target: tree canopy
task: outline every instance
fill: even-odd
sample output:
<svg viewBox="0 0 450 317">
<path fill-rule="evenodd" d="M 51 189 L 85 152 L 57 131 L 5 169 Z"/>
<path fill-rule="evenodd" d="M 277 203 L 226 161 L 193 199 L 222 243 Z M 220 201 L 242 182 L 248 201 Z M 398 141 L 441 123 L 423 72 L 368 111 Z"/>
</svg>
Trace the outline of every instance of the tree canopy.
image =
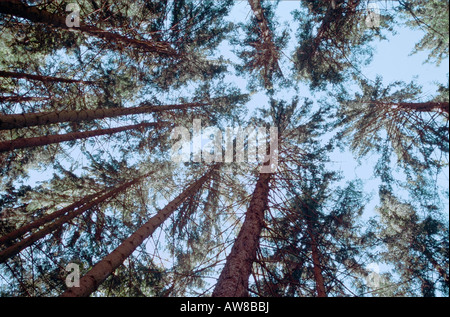
<svg viewBox="0 0 450 317">
<path fill-rule="evenodd" d="M 164 1 L 90 0 L 0 1 L 0 295 L 7 297 L 63 296 L 242 297 L 449 296 L 449 214 L 448 209 L 449 97 L 448 66 L 449 0 L 372 1 L 348 0 L 275 1 L 191 0 Z M 433 74 L 420 73 L 410 78 L 405 69 L 376 68 L 375 74 L 366 71 L 376 56 L 390 56 L 379 48 L 391 46 L 399 34 L 407 34 L 412 56 L 420 56 L 422 64 L 410 68 L 432 67 Z"/>
</svg>

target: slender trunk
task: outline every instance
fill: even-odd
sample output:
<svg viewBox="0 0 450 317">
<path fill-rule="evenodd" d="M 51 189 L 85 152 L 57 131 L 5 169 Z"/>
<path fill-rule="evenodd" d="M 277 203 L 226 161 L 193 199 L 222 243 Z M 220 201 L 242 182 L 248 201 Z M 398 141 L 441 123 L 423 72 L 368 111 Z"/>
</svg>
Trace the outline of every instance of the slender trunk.
<svg viewBox="0 0 450 317">
<path fill-rule="evenodd" d="M 279 63 L 279 53 L 274 41 L 272 32 L 269 27 L 269 24 L 267 20 L 264 15 L 263 9 L 260 0 L 248 0 L 249 4 L 256 19 L 260 33 L 260 36 L 262 45 L 258 49 L 262 52 L 258 53 L 263 56 L 263 60 L 257 62 L 258 64 L 262 63 L 264 65 L 257 65 L 263 67 L 264 73 L 264 78 L 266 87 L 270 87 L 271 85 L 273 74 L 275 73 L 282 76 L 282 72 Z"/>
<path fill-rule="evenodd" d="M 154 216 L 152 217 L 142 226 L 113 251 L 99 262 L 84 276 L 80 280 L 80 286 L 70 288 L 61 295 L 63 297 L 87 297 L 98 288 L 100 284 L 122 264 L 136 249 L 140 245 L 188 198 L 196 193 L 201 187 L 210 177 L 214 169 L 212 169 L 185 190 Z"/>
<path fill-rule="evenodd" d="M 102 129 L 90 131 L 80 132 L 74 132 L 65 134 L 57 135 L 52 135 L 37 137 L 18 139 L 0 142 L 0 153 L 17 149 L 27 148 L 59 143 L 69 141 L 97 136 L 111 134 L 129 130 L 143 129 L 147 127 L 152 127 L 157 126 L 162 124 L 160 123 L 141 123 L 141 124 L 125 126 L 116 128 Z"/>
<path fill-rule="evenodd" d="M 0 237 L 0 244 L 5 245 L 22 236 L 26 233 L 31 231 L 33 229 L 38 228 L 42 226 L 69 212 L 79 208 L 93 199 L 93 198 L 98 197 L 106 191 L 104 190 L 92 195 L 89 195 L 78 201 L 54 212 L 50 214 L 45 215 L 36 220 L 13 231 L 5 235 Z"/>
<path fill-rule="evenodd" d="M 77 30 L 103 39 L 109 42 L 118 43 L 144 50 L 144 51 L 156 53 L 167 56 L 178 56 L 177 52 L 172 48 L 168 42 L 154 42 L 146 41 L 130 38 L 103 30 L 93 26 L 86 25 L 80 22 L 80 26 L 71 28 L 66 25 L 66 17 L 61 16 L 36 7 L 27 5 L 18 0 L 0 1 L 0 13 L 11 15 L 23 18 L 33 22 L 47 24 L 56 27 L 71 30 Z"/>
<path fill-rule="evenodd" d="M 170 110 L 183 110 L 210 105 L 207 103 L 196 102 L 194 103 L 179 104 L 158 106 L 152 105 L 146 105 L 138 107 L 126 108 L 114 108 L 102 109 L 62 111 L 56 112 L 30 113 L 20 114 L 0 115 L 0 130 L 4 130 L 17 128 L 21 128 L 67 122 L 80 122 L 97 119 L 110 118 L 127 115 L 160 112 Z"/>
<path fill-rule="evenodd" d="M 31 80 L 35 80 L 43 82 L 53 82 L 72 83 L 91 84 L 95 83 L 92 81 L 88 81 L 69 79 L 64 78 L 47 76 L 28 74 L 24 73 L 12 72 L 4 71 L 0 71 L 0 77 L 7 78 L 15 78 L 20 79 L 22 78 Z"/>
<path fill-rule="evenodd" d="M 214 297 L 243 297 L 248 296 L 248 284 L 253 264 L 255 260 L 260 236 L 264 223 L 264 214 L 267 208 L 268 204 L 270 188 L 269 184 L 273 174 L 266 173 L 259 176 L 244 222 L 225 264 L 225 266 L 221 273 L 217 284 L 212 295 Z"/>
<path fill-rule="evenodd" d="M 320 260 L 319 252 L 317 246 L 313 241 L 312 243 L 312 253 L 314 269 L 314 275 L 316 283 L 316 288 L 318 297 L 327 297 L 327 294 L 325 288 L 324 280 L 321 267 Z"/>
<path fill-rule="evenodd" d="M 394 103 L 391 105 L 395 105 L 399 107 L 400 109 L 417 111 L 422 112 L 426 112 L 441 111 L 447 114 L 448 116 L 449 112 L 449 103 L 447 102 L 427 102 L 409 103 L 403 102 L 401 103 Z"/>
<path fill-rule="evenodd" d="M 317 297 L 327 297 L 327 293 L 326 293 L 324 280 L 322 272 L 321 259 L 320 261 L 321 256 L 318 248 L 318 244 L 314 230 L 313 226 L 313 222 L 316 217 L 309 215 L 305 215 L 309 218 L 306 221 L 307 228 L 306 229 L 311 241 L 310 241 L 313 263 L 313 271 L 316 284 Z"/>
<path fill-rule="evenodd" d="M 33 97 L 15 96 L 0 96 L 0 102 L 25 102 L 44 101 L 50 99 L 47 97 Z"/>
<path fill-rule="evenodd" d="M 268 25 L 268 22 L 264 15 L 260 0 L 248 0 L 250 6 L 256 19 L 264 42 L 273 44 L 272 32 L 271 31 Z"/>
<path fill-rule="evenodd" d="M 325 286 L 320 260 L 320 254 L 318 249 L 316 240 L 312 237 L 311 246 L 312 256 L 313 260 L 314 272 L 314 276 L 316 284 L 316 288 L 318 297 L 327 297 L 327 292 L 326 294 Z"/>
<path fill-rule="evenodd" d="M 95 206 L 96 206 L 110 198 L 111 198 L 122 192 L 131 186 L 139 182 L 144 178 L 150 175 L 150 173 L 144 175 L 126 183 L 116 188 L 86 204 L 81 207 L 66 214 L 58 218 L 53 222 L 48 225 L 35 233 L 32 234 L 26 238 L 0 252 L 0 263 L 4 262 L 8 259 L 16 255 L 24 249 L 45 236 L 61 227 L 69 221 Z"/>
</svg>

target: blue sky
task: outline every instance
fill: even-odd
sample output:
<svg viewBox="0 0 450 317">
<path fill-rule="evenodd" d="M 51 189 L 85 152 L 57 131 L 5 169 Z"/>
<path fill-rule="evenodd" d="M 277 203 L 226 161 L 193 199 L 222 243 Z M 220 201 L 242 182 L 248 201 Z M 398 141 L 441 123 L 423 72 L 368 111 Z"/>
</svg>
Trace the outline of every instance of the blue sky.
<svg viewBox="0 0 450 317">
<path fill-rule="evenodd" d="M 404 27 L 398 27 L 395 35 L 389 34 L 388 39 L 374 43 L 375 51 L 372 63 L 366 67 L 362 68 L 362 73 L 368 78 L 373 80 L 380 74 L 386 84 L 399 80 L 407 82 L 414 80 L 424 86 L 424 96 L 433 95 L 436 90 L 435 82 L 446 83 L 449 64 L 447 59 L 438 67 L 433 64 L 424 63 L 427 57 L 427 52 L 421 52 L 411 55 L 415 44 L 420 41 L 423 34 L 420 30 L 414 30 Z M 378 183 L 372 176 L 373 168 L 368 168 L 367 163 L 373 164 L 369 157 L 365 164 L 359 165 L 350 153 L 337 153 L 332 157 L 336 168 L 342 169 L 349 178 L 360 178 L 366 181 L 367 191 L 376 192 Z M 292 19 L 291 11 L 299 8 L 299 1 L 280 1 L 277 11 L 278 22 L 282 25 L 287 22 L 287 26 L 291 28 L 291 43 L 284 53 L 289 56 L 292 51 L 296 41 L 295 35 L 296 26 Z M 236 5 L 229 17 L 233 22 L 244 22 L 251 18 L 252 13 L 247 1 L 236 1 Z M 247 105 L 249 110 L 248 117 L 252 114 L 255 107 L 264 107 L 268 100 L 263 91 L 253 95 L 251 102 Z M 31 183 L 51 177 L 51 173 L 38 172 L 32 172 Z M 224 45 L 218 54 L 234 59 L 229 46 Z M 245 91 L 246 81 L 242 78 L 232 77 L 233 83 Z M 303 86 L 300 90 L 300 97 L 310 97 L 310 91 Z M 289 70 L 292 65 L 288 59 L 284 57 L 284 63 L 281 65 L 282 69 Z M 448 167 L 440 176 L 443 184 L 448 182 Z M 290 100 L 292 92 L 287 92 L 284 100 Z"/>
</svg>

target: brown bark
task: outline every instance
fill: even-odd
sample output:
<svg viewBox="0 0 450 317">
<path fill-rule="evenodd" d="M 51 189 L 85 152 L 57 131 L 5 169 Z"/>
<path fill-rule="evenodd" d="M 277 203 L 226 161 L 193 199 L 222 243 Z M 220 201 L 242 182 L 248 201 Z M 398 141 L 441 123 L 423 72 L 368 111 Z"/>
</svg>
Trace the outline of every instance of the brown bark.
<svg viewBox="0 0 450 317">
<path fill-rule="evenodd" d="M 147 105 L 145 102 L 141 107 L 123 108 L 93 109 L 83 110 L 68 110 L 56 112 L 30 113 L 20 114 L 0 115 L 0 130 L 4 130 L 17 128 L 21 128 L 67 122 L 80 122 L 98 119 L 118 117 L 119 116 L 159 112 L 170 110 L 183 110 L 210 105 L 209 103 L 193 102 L 195 103 L 190 103 L 158 106 L 152 105 Z"/>
<path fill-rule="evenodd" d="M 259 0 L 248 0 L 249 3 L 254 15 L 255 15 L 261 34 L 262 37 L 264 42 L 269 43 L 273 43 L 272 33 L 268 25 L 268 21 L 266 19 L 261 5 L 261 1 Z"/>
<path fill-rule="evenodd" d="M 400 109 L 417 111 L 424 112 L 440 111 L 445 112 L 448 116 L 449 112 L 449 103 L 447 102 L 425 102 L 411 103 L 404 102 L 400 103 L 392 103 L 392 105 L 397 105 Z"/>
<path fill-rule="evenodd" d="M 274 42 L 272 31 L 270 30 L 268 22 L 264 15 L 263 9 L 260 0 L 248 0 L 249 4 L 256 19 L 260 33 L 261 41 L 261 45 L 255 48 L 261 52 L 257 54 L 261 56 L 254 62 L 258 65 L 253 65 L 256 67 L 262 67 L 264 70 L 264 78 L 266 87 L 270 87 L 272 79 L 274 72 L 282 76 L 282 72 L 279 63 L 279 53 L 277 48 Z"/>
<path fill-rule="evenodd" d="M 311 247 L 313 262 L 314 279 L 315 277 L 317 296 L 320 297 L 327 297 L 327 292 L 326 294 L 325 286 L 320 260 L 320 254 L 315 237 L 310 228 L 308 230 L 311 240 Z"/>
<path fill-rule="evenodd" d="M 396 111 L 401 110 L 399 111 L 414 112 L 438 112 L 448 117 L 449 113 L 449 102 L 435 102 L 431 101 L 427 102 L 400 102 L 378 101 L 367 101 L 366 104 L 370 104 L 381 107 L 387 111 Z"/>
<path fill-rule="evenodd" d="M 273 174 L 266 174 L 260 174 L 243 224 L 230 253 L 226 260 L 225 266 L 221 273 L 217 284 L 212 295 L 214 297 L 243 297 L 248 296 L 248 287 L 249 277 L 252 271 L 252 266 L 256 258 L 256 254 L 259 244 L 259 239 L 264 223 L 264 214 L 268 206 L 270 188 L 269 184 Z"/>
<path fill-rule="evenodd" d="M 71 211 L 65 215 L 58 218 L 53 222 L 46 226 L 40 230 L 24 239 L 0 252 L 0 263 L 4 262 L 8 259 L 14 256 L 30 245 L 52 232 L 56 230 L 69 221 L 95 206 L 99 205 L 101 203 L 125 190 L 131 186 L 139 182 L 144 178 L 149 176 L 150 173 L 144 175 L 126 183 L 116 188 L 86 204 L 85 204 L 80 208 Z"/>
<path fill-rule="evenodd" d="M 25 79 L 34 80 L 44 82 L 54 82 L 71 83 L 92 84 L 96 82 L 91 81 L 87 81 L 70 79 L 57 77 L 46 76 L 29 74 L 25 73 L 12 72 L 4 71 L 0 71 L 0 77 L 6 78 L 10 78 Z"/>
<path fill-rule="evenodd" d="M 188 198 L 196 193 L 206 181 L 210 178 L 214 168 L 213 168 L 185 190 L 154 216 L 152 217 L 141 227 L 112 252 L 95 265 L 87 274 L 80 279 L 80 287 L 71 287 L 60 296 L 65 297 L 87 297 L 98 288 L 100 284 L 122 264 L 124 260 L 128 258 L 136 249 L 140 245 Z"/>
<path fill-rule="evenodd" d="M 58 210 L 50 214 L 45 215 L 36 220 L 13 231 L 5 235 L 0 237 L 0 244 L 5 244 L 9 243 L 18 238 L 22 236 L 33 229 L 38 228 L 75 209 L 79 208 L 96 197 L 100 196 L 105 191 L 103 190 L 93 195 L 89 195 L 78 201 L 68 206 Z"/>
<path fill-rule="evenodd" d="M 29 102 L 40 101 L 44 101 L 50 99 L 47 97 L 34 97 L 16 96 L 0 96 L 0 102 Z"/>
<path fill-rule="evenodd" d="M 318 247 L 319 243 L 317 237 L 317 231 L 315 228 L 314 224 L 317 223 L 318 215 L 316 210 L 308 205 L 302 202 L 302 213 L 304 217 L 306 224 L 306 231 L 310 239 L 310 243 L 313 265 L 313 272 L 316 286 L 317 296 L 320 297 L 327 297 L 322 269 L 321 260 L 321 256 L 320 251 Z"/>
<path fill-rule="evenodd" d="M 136 48 L 145 50 L 147 52 L 157 53 L 161 55 L 172 56 L 176 56 L 177 52 L 166 42 L 156 42 L 144 41 L 127 37 L 100 29 L 94 26 L 91 26 L 80 23 L 80 27 L 70 28 L 66 26 L 66 18 L 36 7 L 27 5 L 18 0 L 0 1 L 0 13 L 11 15 L 23 18 L 36 23 L 42 23 L 63 29 L 76 30 L 98 37 L 110 42 L 117 43 L 121 43 L 126 45 L 130 45 Z"/>
<path fill-rule="evenodd" d="M 92 131 L 78 132 L 74 132 L 65 134 L 57 135 L 52 135 L 37 137 L 18 139 L 8 141 L 4 141 L 0 142 L 0 153 L 17 149 L 27 148 L 59 143 L 69 141 L 97 136 L 111 134 L 129 130 L 144 129 L 144 128 L 157 126 L 163 123 L 141 123 L 141 124 L 125 126 L 116 128 L 94 130 Z"/>
</svg>

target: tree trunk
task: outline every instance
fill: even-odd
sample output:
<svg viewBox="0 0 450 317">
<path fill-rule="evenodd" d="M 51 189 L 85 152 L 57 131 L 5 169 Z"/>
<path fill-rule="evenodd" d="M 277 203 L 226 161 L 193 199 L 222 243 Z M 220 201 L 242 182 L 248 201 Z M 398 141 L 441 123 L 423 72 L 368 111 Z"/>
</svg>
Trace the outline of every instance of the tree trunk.
<svg viewBox="0 0 450 317">
<path fill-rule="evenodd" d="M 33 97 L 15 96 L 0 96 L 0 102 L 31 102 L 44 101 L 50 99 L 47 97 Z"/>
<path fill-rule="evenodd" d="M 128 188 L 133 185 L 139 182 L 144 178 L 150 175 L 152 173 L 148 173 L 144 175 L 126 183 L 118 187 L 99 197 L 77 209 L 72 211 L 67 214 L 62 216 L 42 229 L 13 245 L 0 252 L 0 263 L 4 262 L 9 258 L 13 257 L 27 247 L 31 245 L 35 242 L 44 237 L 48 234 L 56 230 L 69 221 L 95 206 L 105 201 L 110 198 L 115 196 Z"/>
<path fill-rule="evenodd" d="M 256 19 L 260 33 L 261 41 L 262 45 L 257 49 L 262 52 L 257 52 L 264 58 L 257 63 L 262 65 L 257 65 L 263 67 L 264 71 L 264 79 L 266 88 L 271 86 L 273 74 L 275 73 L 282 76 L 282 72 L 279 63 L 279 53 L 274 41 L 272 32 L 269 27 L 269 24 L 267 20 L 264 15 L 260 0 L 248 0 L 249 4 Z"/>
<path fill-rule="evenodd" d="M 127 37 L 100 29 L 94 26 L 86 25 L 80 22 L 80 27 L 69 28 L 66 24 L 66 18 L 36 7 L 27 5 L 18 0 L 0 1 L 0 13 L 11 15 L 23 18 L 36 23 L 42 23 L 69 30 L 77 30 L 103 39 L 109 42 L 116 43 L 121 43 L 127 46 L 132 46 L 138 49 L 142 49 L 147 52 L 151 52 L 166 56 L 178 56 L 177 52 L 172 48 L 168 42 L 156 42 L 144 41 Z"/>
<path fill-rule="evenodd" d="M 268 43 L 273 45 L 273 42 L 272 33 L 268 25 L 268 22 L 264 15 L 260 0 L 248 0 L 250 6 L 255 16 L 264 42 Z"/>
<path fill-rule="evenodd" d="M 442 111 L 448 115 L 449 113 L 449 103 L 447 102 L 431 102 L 413 103 L 409 103 L 403 102 L 405 103 L 395 103 L 392 105 L 397 105 L 400 109 L 417 111 L 422 112 Z"/>
<path fill-rule="evenodd" d="M 89 195 L 78 201 L 68 206 L 58 210 L 50 214 L 45 215 L 36 220 L 13 231 L 5 235 L 0 237 L 0 244 L 5 245 L 13 241 L 13 240 L 22 236 L 33 229 L 38 228 L 69 212 L 78 208 L 79 208 L 96 197 L 98 197 L 106 191 L 104 190 L 99 192 L 92 195 Z"/>
<path fill-rule="evenodd" d="M 12 72 L 4 71 L 0 71 L 0 77 L 7 78 L 15 78 L 19 79 L 22 78 L 31 80 L 35 80 L 43 82 L 53 82 L 72 83 L 91 84 L 96 83 L 92 81 L 88 81 L 69 79 L 57 77 L 27 74 L 25 73 Z"/>
<path fill-rule="evenodd" d="M 217 284 L 212 295 L 214 297 L 243 297 L 248 296 L 248 285 L 249 279 L 256 256 L 260 236 L 264 223 L 264 214 L 268 206 L 270 187 L 269 185 L 272 175 L 268 173 L 259 176 L 244 222 L 225 264 L 225 266 L 221 273 Z"/>
<path fill-rule="evenodd" d="M 54 144 L 69 141 L 103 135 L 112 134 L 120 132 L 129 130 L 144 129 L 144 128 L 157 126 L 163 123 L 141 123 L 141 124 L 125 126 L 116 128 L 104 129 L 90 131 L 80 132 L 74 132 L 65 134 L 57 135 L 52 135 L 37 137 L 18 139 L 0 142 L 0 152 L 13 151 L 11 150 L 26 148 Z"/>
<path fill-rule="evenodd" d="M 0 115 L 0 130 L 38 126 L 66 122 L 80 122 L 97 119 L 110 118 L 127 115 L 160 112 L 170 110 L 182 110 L 210 105 L 207 103 L 197 102 L 193 103 L 157 106 L 153 105 L 146 105 L 138 107 L 126 108 L 112 108 L 104 109 L 82 110 L 67 110 L 56 112 L 30 113 L 20 114 Z"/>
<path fill-rule="evenodd" d="M 84 276 L 80 280 L 80 286 L 70 288 L 61 295 L 63 297 L 86 297 L 96 290 L 100 284 L 122 264 L 136 249 L 140 245 L 188 198 L 196 193 L 201 187 L 210 177 L 215 168 L 213 168 L 185 190 L 154 216 L 152 217 L 142 226 L 113 251 L 99 262 Z"/>
<path fill-rule="evenodd" d="M 320 260 L 320 254 L 318 249 L 316 240 L 312 237 L 311 246 L 312 254 L 314 270 L 314 276 L 316 284 L 316 288 L 318 297 L 327 297 L 327 293 L 326 293 L 324 281 Z"/>
<path fill-rule="evenodd" d="M 313 269 L 316 286 L 317 296 L 320 297 L 327 297 L 327 293 L 326 293 L 324 280 L 322 272 L 321 259 L 320 261 L 321 256 L 318 247 L 318 242 L 316 237 L 316 233 L 314 230 L 313 221 L 317 221 L 317 217 L 314 210 L 309 210 L 305 213 L 307 229 L 306 229 L 311 241 L 310 242 L 313 264 Z M 304 207 L 309 209 L 308 205 Z"/>
<path fill-rule="evenodd" d="M 428 112 L 440 112 L 444 113 L 449 114 L 449 102 L 415 102 L 417 103 L 410 102 L 399 102 L 377 101 L 370 101 L 366 103 L 378 105 L 384 107 L 388 109 L 395 109 L 407 111 Z"/>
</svg>

